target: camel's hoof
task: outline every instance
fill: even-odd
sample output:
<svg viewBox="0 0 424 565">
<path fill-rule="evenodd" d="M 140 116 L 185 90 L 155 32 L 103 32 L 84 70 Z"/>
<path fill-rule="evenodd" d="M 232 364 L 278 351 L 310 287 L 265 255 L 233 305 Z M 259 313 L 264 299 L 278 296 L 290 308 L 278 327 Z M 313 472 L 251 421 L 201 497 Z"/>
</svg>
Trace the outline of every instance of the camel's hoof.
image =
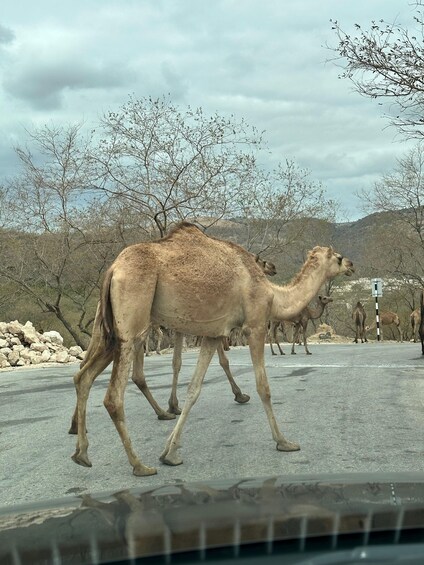
<svg viewBox="0 0 424 565">
<path fill-rule="evenodd" d="M 92 464 L 87 455 L 83 455 L 78 451 L 76 451 L 71 457 L 74 462 L 82 466 L 87 467 L 92 467 Z"/>
<path fill-rule="evenodd" d="M 161 420 L 171 420 L 176 418 L 176 415 L 172 413 L 168 412 L 164 412 L 164 413 L 158 415 L 158 419 Z"/>
<path fill-rule="evenodd" d="M 272 352 L 272 355 L 278 355 L 276 353 Z"/>
<path fill-rule="evenodd" d="M 183 462 L 182 458 L 177 455 L 177 453 L 164 452 L 160 457 L 160 461 L 164 464 L 172 466 L 176 466 L 182 464 Z"/>
<path fill-rule="evenodd" d="M 182 411 L 177 404 L 177 406 L 172 406 L 170 405 L 168 409 L 168 413 L 175 415 L 180 415 Z"/>
<path fill-rule="evenodd" d="M 300 450 L 300 445 L 297 443 L 286 440 L 283 441 L 278 443 L 277 443 L 276 447 L 278 451 L 286 451 L 284 452 L 296 451 Z"/>
<path fill-rule="evenodd" d="M 247 403 L 250 399 L 250 396 L 246 394 L 242 393 L 235 395 L 235 401 L 241 404 Z"/>
<path fill-rule="evenodd" d="M 308 351 L 308 352 L 305 353 L 308 355 L 312 355 L 312 353 Z"/>
<path fill-rule="evenodd" d="M 157 469 L 153 467 L 149 467 L 142 464 L 140 464 L 133 467 L 133 475 L 138 476 L 148 476 L 157 474 Z"/>
<path fill-rule="evenodd" d="M 292 351 L 291 354 L 294 355 L 297 353 L 294 351 Z"/>
</svg>

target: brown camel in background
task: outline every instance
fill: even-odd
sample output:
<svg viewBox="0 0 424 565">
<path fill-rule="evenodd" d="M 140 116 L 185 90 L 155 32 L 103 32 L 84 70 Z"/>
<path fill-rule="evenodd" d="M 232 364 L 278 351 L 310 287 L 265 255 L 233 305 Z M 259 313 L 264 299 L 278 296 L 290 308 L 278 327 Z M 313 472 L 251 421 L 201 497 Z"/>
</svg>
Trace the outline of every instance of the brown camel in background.
<svg viewBox="0 0 424 565">
<path fill-rule="evenodd" d="M 401 328 L 399 316 L 395 313 L 388 311 L 380 313 L 380 332 L 382 342 L 383 340 L 383 326 L 388 326 L 392 325 L 396 326 L 399 333 L 400 338 L 400 342 L 403 342 L 403 333 Z M 367 332 L 376 328 L 376 320 L 373 323 L 365 328 Z"/>
<path fill-rule="evenodd" d="M 295 319 L 291 319 L 294 323 L 294 329 L 293 334 L 291 354 L 295 354 L 295 345 L 302 330 L 303 336 L 303 341 L 306 355 L 312 355 L 307 346 L 307 337 L 306 332 L 309 321 L 320 318 L 327 304 L 328 304 L 334 301 L 331 297 L 318 295 L 318 304 L 314 307 L 308 306 L 302 310 L 300 314 Z"/>
<path fill-rule="evenodd" d="M 78 436 L 73 461 L 84 466 L 92 466 L 88 456 L 88 442 L 86 428 L 86 412 L 89 393 L 95 378 L 113 361 L 112 372 L 104 403 L 116 427 L 135 475 L 150 475 L 156 473 L 156 469 L 144 465 L 137 456 L 132 446 L 125 421 L 124 394 L 134 355 L 135 345 L 144 343 L 152 323 L 173 329 L 179 333 L 204 336 L 195 370 L 190 383 L 182 412 L 160 458 L 163 463 L 175 466 L 183 462 L 178 453 L 183 427 L 190 411 L 199 396 L 204 376 L 215 351 L 223 336 L 228 336 L 232 328 L 241 327 L 248 338 L 257 387 L 278 451 L 299 450 L 299 445 L 286 439 L 278 427 L 272 407 L 270 391 L 264 363 L 264 347 L 268 320 L 288 319 L 297 316 L 308 304 L 326 281 L 342 274 L 351 275 L 354 271 L 352 262 L 328 247 L 315 247 L 308 255 L 307 260 L 298 274 L 290 283 L 284 286 L 275 285 L 268 280 L 250 253 L 237 244 L 208 236 L 193 225 L 183 222 L 161 240 L 132 245 L 122 251 L 106 273 L 102 284 L 98 326 L 101 332 L 101 346 L 93 347 L 90 355 L 74 378 L 77 396 Z"/>
<path fill-rule="evenodd" d="M 362 343 L 367 342 L 365 322 L 366 320 L 366 313 L 364 308 L 362 304 L 358 301 L 352 313 L 352 318 L 355 324 L 356 334 L 354 341 L 356 343 L 358 343 L 358 339 L 360 339 Z"/>
<path fill-rule="evenodd" d="M 421 319 L 421 315 L 420 308 L 416 308 L 410 315 L 410 319 L 412 330 L 412 338 L 414 342 L 417 342 L 419 337 L 419 330 Z"/>
</svg>

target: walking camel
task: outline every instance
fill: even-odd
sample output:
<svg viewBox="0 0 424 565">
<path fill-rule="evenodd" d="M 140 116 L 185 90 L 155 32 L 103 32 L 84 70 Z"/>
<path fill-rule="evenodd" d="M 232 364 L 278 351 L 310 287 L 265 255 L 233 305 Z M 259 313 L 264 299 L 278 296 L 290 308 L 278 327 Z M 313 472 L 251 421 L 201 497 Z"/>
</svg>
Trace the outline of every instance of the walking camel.
<svg viewBox="0 0 424 565">
<path fill-rule="evenodd" d="M 164 410 L 158 405 L 151 392 L 146 382 L 144 374 L 144 356 L 148 356 L 148 349 L 145 347 L 145 355 L 143 355 L 143 348 L 136 344 L 134 350 L 134 359 L 132 377 L 133 382 L 135 383 L 148 401 L 157 415 L 159 420 L 166 420 L 173 419 L 181 413 L 177 396 L 177 391 L 178 379 L 182 364 L 182 357 L 184 334 L 175 331 L 172 363 L 173 371 L 173 377 L 170 397 L 168 403 L 168 410 Z M 229 349 L 227 345 L 228 337 L 223 337 L 221 341 L 217 346 L 217 353 L 219 358 L 219 362 L 225 373 L 230 384 L 236 402 L 243 404 L 250 400 L 250 396 L 243 393 L 233 378 L 225 351 Z M 80 369 L 90 357 L 94 349 L 98 347 L 102 347 L 101 338 L 99 311 L 96 315 L 92 336 L 85 358 L 80 365 Z M 277 272 L 274 263 L 259 258 L 259 255 L 255 255 L 255 261 L 264 273 L 269 276 L 274 276 Z M 77 434 L 78 425 L 77 420 L 77 407 L 73 415 L 71 425 L 69 431 L 70 434 Z M 160 330 L 160 336 L 164 335 L 159 326 L 154 326 L 154 331 Z M 156 352 L 160 354 L 157 345 Z M 150 338 L 148 334 L 146 341 Z"/>
<path fill-rule="evenodd" d="M 285 354 L 280 344 L 278 337 L 278 330 L 282 331 L 284 341 L 288 341 L 286 326 L 286 322 L 282 321 L 269 321 L 268 328 L 269 342 L 272 355 L 277 355 L 273 348 L 273 343 L 275 343 L 279 349 L 280 355 L 285 355 Z"/>
<path fill-rule="evenodd" d="M 419 332 L 419 328 L 421 320 L 421 317 L 420 308 L 416 308 L 410 315 L 410 319 L 412 328 L 412 335 L 413 341 L 414 343 L 418 341 Z"/>
<path fill-rule="evenodd" d="M 89 392 L 96 377 L 113 361 L 113 368 L 104 403 L 120 436 L 134 475 L 141 476 L 155 474 L 157 470 L 142 463 L 133 449 L 125 421 L 124 394 L 134 354 L 134 344 L 143 344 L 152 323 L 174 329 L 179 333 L 204 336 L 202 342 L 196 367 L 187 390 L 186 399 L 180 416 L 159 459 L 165 464 L 178 465 L 183 461 L 177 452 L 184 424 L 192 407 L 198 398 L 204 376 L 215 351 L 223 336 L 228 336 L 232 328 L 241 327 L 247 336 L 256 380 L 256 387 L 264 407 L 278 451 L 292 451 L 300 449 L 299 445 L 286 439 L 279 429 L 271 406 L 271 396 L 264 363 L 264 351 L 267 321 L 294 317 L 308 304 L 325 281 L 341 274 L 350 275 L 354 272 L 353 263 L 329 247 L 314 247 L 298 274 L 288 285 L 280 286 L 270 282 L 249 253 L 239 245 L 208 236 L 192 224 L 182 222 L 161 240 L 129 246 L 121 252 L 106 273 L 102 286 L 98 314 L 103 346 L 92 349 L 90 356 L 74 378 L 77 396 L 78 434 L 75 452 L 72 457 L 75 463 L 90 467 L 86 426 L 86 411 Z"/>
<path fill-rule="evenodd" d="M 382 312 L 380 316 L 381 339 L 383 342 L 383 330 L 382 326 L 386 326 L 395 325 L 398 330 L 400 338 L 400 342 L 403 342 L 403 333 L 400 325 L 400 321 L 399 316 L 395 313 L 388 311 L 386 312 Z M 376 328 L 376 320 L 373 323 L 365 328 L 367 332 Z"/>
<path fill-rule="evenodd" d="M 291 354 L 295 354 L 295 346 L 301 330 L 303 334 L 303 341 L 306 355 L 312 355 L 307 346 L 307 340 L 306 331 L 309 320 L 319 319 L 322 315 L 326 306 L 334 300 L 331 297 L 318 295 L 318 305 L 314 308 L 308 306 L 302 310 L 300 314 L 296 318 L 291 320 L 294 322 L 294 329 L 293 334 Z"/>
<path fill-rule="evenodd" d="M 360 301 L 358 301 L 352 313 L 352 319 L 354 320 L 355 324 L 356 333 L 354 341 L 356 343 L 358 343 L 358 339 L 360 339 L 362 343 L 367 342 L 365 322 L 366 320 L 366 313 L 364 308 Z"/>
<path fill-rule="evenodd" d="M 310 355 L 312 354 L 307 347 L 307 338 L 306 333 L 309 320 L 314 320 L 320 318 L 327 304 L 333 301 L 333 299 L 327 296 L 318 295 L 318 305 L 314 308 L 308 305 L 303 309 L 299 315 L 286 321 L 293 323 L 292 344 L 291 354 L 296 354 L 295 349 L 296 342 L 300 344 L 300 332 L 302 331 L 304 345 L 306 354 Z M 285 355 L 285 354 L 280 345 L 277 336 L 277 332 L 278 326 L 285 322 L 275 321 L 271 321 L 270 326 L 270 345 L 272 354 L 275 355 L 274 351 L 272 347 L 273 340 L 277 345 L 281 355 Z"/>
</svg>

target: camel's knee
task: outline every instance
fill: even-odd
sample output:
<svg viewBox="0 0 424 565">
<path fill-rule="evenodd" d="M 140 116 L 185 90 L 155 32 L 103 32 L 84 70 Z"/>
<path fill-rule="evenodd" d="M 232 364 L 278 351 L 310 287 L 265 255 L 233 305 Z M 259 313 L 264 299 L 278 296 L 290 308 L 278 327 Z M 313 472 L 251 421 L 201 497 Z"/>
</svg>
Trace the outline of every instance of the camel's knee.
<svg viewBox="0 0 424 565">
<path fill-rule="evenodd" d="M 142 392 L 148 389 L 144 375 L 136 374 L 133 373 L 131 377 L 132 380 Z"/>
<path fill-rule="evenodd" d="M 270 389 L 268 383 L 260 382 L 258 382 L 256 388 L 257 391 L 259 396 L 263 402 L 270 402 L 271 398 L 271 394 Z"/>
</svg>

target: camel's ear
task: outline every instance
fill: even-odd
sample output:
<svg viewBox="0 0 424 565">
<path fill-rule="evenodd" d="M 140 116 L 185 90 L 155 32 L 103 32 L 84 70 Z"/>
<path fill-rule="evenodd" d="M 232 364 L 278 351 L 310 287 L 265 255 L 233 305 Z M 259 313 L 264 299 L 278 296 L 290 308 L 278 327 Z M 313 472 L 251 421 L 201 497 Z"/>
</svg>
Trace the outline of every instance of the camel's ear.
<svg viewBox="0 0 424 565">
<path fill-rule="evenodd" d="M 327 253 L 327 257 L 329 258 L 333 255 L 334 251 L 331 245 L 330 247 L 328 247 Z"/>
<path fill-rule="evenodd" d="M 259 254 L 256 254 L 255 257 L 255 261 L 258 262 L 260 257 L 259 258 Z"/>
<path fill-rule="evenodd" d="M 319 295 L 318 298 L 320 301 L 322 299 L 322 295 Z"/>
</svg>

